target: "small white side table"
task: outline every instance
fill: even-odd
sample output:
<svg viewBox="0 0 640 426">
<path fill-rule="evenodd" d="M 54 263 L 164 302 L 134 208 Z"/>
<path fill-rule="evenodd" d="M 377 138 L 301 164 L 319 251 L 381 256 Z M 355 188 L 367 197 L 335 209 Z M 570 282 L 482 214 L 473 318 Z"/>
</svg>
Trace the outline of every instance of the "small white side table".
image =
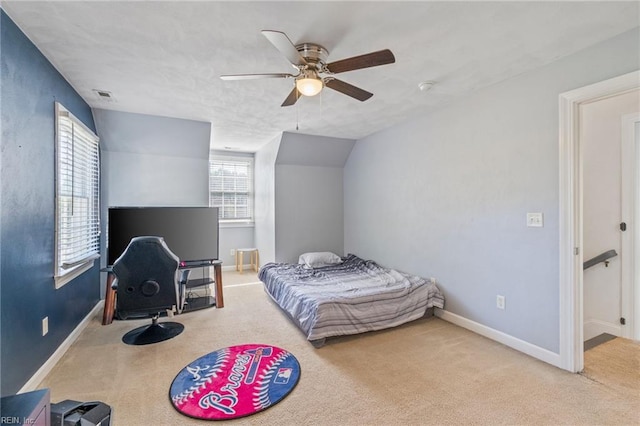
<svg viewBox="0 0 640 426">
<path fill-rule="evenodd" d="M 253 270 L 257 272 L 259 268 L 259 253 L 257 248 L 241 248 L 236 250 L 235 254 L 236 270 L 243 274 L 244 253 L 250 253 L 250 264 Z"/>
</svg>

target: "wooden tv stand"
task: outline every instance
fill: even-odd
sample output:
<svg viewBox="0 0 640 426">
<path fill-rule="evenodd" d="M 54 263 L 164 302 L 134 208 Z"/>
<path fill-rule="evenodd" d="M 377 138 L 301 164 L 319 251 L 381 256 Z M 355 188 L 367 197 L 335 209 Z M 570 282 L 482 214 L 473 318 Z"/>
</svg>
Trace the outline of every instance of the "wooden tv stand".
<svg viewBox="0 0 640 426">
<path fill-rule="evenodd" d="M 208 267 L 213 266 L 214 270 L 215 296 L 215 300 L 214 304 L 216 308 L 223 308 L 224 306 L 223 290 L 221 269 L 222 261 L 218 260 L 193 264 L 180 265 L 180 269 L 191 269 Z M 116 297 L 116 290 L 112 289 L 112 284 L 115 278 L 115 274 L 112 271 L 112 267 L 108 267 L 102 270 L 103 272 L 107 272 L 107 279 L 105 293 L 105 298 L 102 325 L 107 325 L 112 323 L 115 311 Z M 197 284 L 187 282 L 187 287 L 193 287 L 199 285 L 204 285 L 209 283 Z"/>
</svg>

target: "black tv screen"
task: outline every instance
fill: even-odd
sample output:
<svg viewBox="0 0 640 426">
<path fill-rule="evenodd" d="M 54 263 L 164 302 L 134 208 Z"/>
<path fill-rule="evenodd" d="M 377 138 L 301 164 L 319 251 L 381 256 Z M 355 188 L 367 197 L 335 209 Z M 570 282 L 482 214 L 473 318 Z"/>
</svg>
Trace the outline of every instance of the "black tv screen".
<svg viewBox="0 0 640 426">
<path fill-rule="evenodd" d="M 110 207 L 108 214 L 108 265 L 112 265 L 118 257 L 122 254 L 133 237 L 142 236 L 162 236 L 169 249 L 183 262 L 209 261 L 218 259 L 218 208 L 214 207 Z"/>
</svg>

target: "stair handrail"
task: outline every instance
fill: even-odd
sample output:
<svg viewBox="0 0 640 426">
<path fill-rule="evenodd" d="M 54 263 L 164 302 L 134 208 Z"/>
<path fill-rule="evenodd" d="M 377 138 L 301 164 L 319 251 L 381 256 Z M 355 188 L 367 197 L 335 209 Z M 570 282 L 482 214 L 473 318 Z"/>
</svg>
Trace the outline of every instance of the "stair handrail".
<svg viewBox="0 0 640 426">
<path fill-rule="evenodd" d="M 617 252 L 613 249 L 602 253 L 588 260 L 583 263 L 583 271 L 599 263 L 604 262 L 608 268 L 609 259 L 617 256 Z"/>
</svg>

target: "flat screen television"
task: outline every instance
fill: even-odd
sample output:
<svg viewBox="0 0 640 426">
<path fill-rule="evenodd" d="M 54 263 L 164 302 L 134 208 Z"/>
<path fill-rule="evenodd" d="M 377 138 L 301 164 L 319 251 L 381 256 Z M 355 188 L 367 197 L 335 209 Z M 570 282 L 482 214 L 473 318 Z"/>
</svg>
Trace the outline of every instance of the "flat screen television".
<svg viewBox="0 0 640 426">
<path fill-rule="evenodd" d="M 206 261 L 218 260 L 219 243 L 218 208 L 214 207 L 110 207 L 108 213 L 108 265 L 112 265 L 115 261 L 124 251 L 132 238 L 138 236 L 161 236 L 169 248 L 183 263 L 190 264 Z"/>
</svg>

